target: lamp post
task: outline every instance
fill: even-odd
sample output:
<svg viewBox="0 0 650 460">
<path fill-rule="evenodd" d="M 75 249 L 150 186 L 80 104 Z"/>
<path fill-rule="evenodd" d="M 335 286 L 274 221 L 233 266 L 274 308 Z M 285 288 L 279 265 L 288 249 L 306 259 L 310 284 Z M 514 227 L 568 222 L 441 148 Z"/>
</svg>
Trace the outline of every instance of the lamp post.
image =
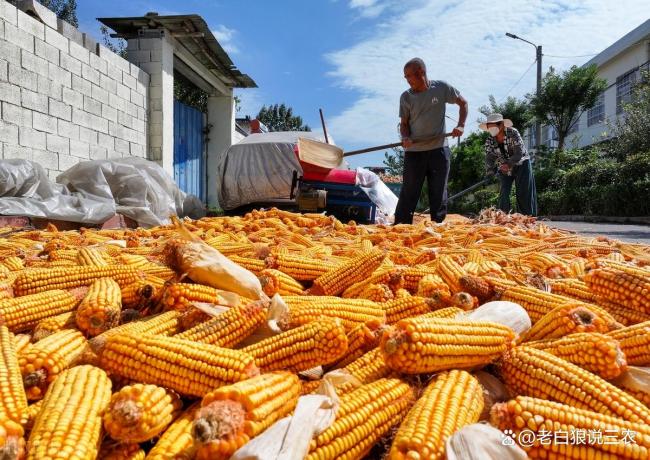
<svg viewBox="0 0 650 460">
<path fill-rule="evenodd" d="M 537 76 L 536 95 L 539 97 L 541 89 L 542 71 L 542 47 L 540 44 L 539 46 L 514 34 L 507 32 L 505 35 L 511 38 L 520 40 L 530 44 L 535 47 L 536 51 L 537 72 Z M 536 123 L 535 133 L 536 141 L 536 148 L 538 151 L 541 144 L 541 124 L 538 119 Z"/>
</svg>

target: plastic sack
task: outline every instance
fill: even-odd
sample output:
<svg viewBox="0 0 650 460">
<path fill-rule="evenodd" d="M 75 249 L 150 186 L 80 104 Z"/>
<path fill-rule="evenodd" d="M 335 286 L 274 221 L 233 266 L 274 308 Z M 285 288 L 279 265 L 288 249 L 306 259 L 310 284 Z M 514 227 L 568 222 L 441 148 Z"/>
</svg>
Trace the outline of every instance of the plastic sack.
<svg viewBox="0 0 650 460">
<path fill-rule="evenodd" d="M 387 218 L 394 216 L 398 200 L 397 196 L 388 188 L 384 182 L 380 180 L 379 176 L 373 172 L 363 168 L 357 168 L 356 173 L 356 185 L 362 189 L 368 196 L 371 201 L 376 205 L 379 212 Z M 380 222 L 384 224 L 389 222 Z"/>
<path fill-rule="evenodd" d="M 489 321 L 505 325 L 509 327 L 516 333 L 520 335 L 527 331 L 531 328 L 531 321 L 529 316 L 525 309 L 516 303 L 507 301 L 491 301 L 480 306 L 476 309 L 468 312 L 459 314 L 456 319 L 466 319 L 480 321 Z"/>
<path fill-rule="evenodd" d="M 524 450 L 517 445 L 504 442 L 506 435 L 501 431 L 487 424 L 478 423 L 466 426 L 461 429 L 448 438 L 446 442 L 446 456 L 447 460 L 526 460 L 528 457 Z"/>
<path fill-rule="evenodd" d="M 169 240 L 166 244 L 164 250 L 170 264 L 177 270 L 186 275 L 196 283 L 207 285 L 219 289 L 232 292 L 253 300 L 269 300 L 268 296 L 263 291 L 259 279 L 250 271 L 232 261 L 218 251 L 190 233 L 176 217 L 172 215 L 172 221 L 180 238 Z"/>
<path fill-rule="evenodd" d="M 0 160 L 0 215 L 10 215 L 61 220 L 91 224 L 99 224 L 107 220 L 115 214 L 116 208 L 114 201 L 106 197 L 90 196 L 70 192 L 65 186 L 51 182 L 44 169 L 40 164 L 26 160 L 16 159 Z"/>
<path fill-rule="evenodd" d="M 97 160 L 80 162 L 58 176 L 56 181 L 85 198 L 106 200 L 114 202 L 117 212 L 137 221 L 139 226 L 148 227 L 168 224 L 170 216 L 174 215 L 200 218 L 206 214 L 198 198 L 187 195 L 181 191 L 170 176 L 157 163 L 135 157 L 113 160 Z"/>
</svg>

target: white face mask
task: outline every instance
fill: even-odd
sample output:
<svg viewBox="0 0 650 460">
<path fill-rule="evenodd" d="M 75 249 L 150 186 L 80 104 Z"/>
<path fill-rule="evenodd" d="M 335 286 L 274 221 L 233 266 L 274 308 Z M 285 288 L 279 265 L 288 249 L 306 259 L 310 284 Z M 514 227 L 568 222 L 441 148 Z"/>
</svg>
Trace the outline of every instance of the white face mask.
<svg viewBox="0 0 650 460">
<path fill-rule="evenodd" d="M 488 130 L 489 134 L 494 137 L 497 136 L 500 131 L 500 128 L 498 127 L 489 127 Z"/>
</svg>

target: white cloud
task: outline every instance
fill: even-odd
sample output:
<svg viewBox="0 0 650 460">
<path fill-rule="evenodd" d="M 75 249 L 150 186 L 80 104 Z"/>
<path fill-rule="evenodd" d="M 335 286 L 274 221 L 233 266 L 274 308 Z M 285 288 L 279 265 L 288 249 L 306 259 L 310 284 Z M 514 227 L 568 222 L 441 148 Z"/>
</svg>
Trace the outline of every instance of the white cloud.
<svg viewBox="0 0 650 460">
<path fill-rule="evenodd" d="M 259 112 L 263 104 L 264 95 L 259 88 L 235 89 L 235 95 L 240 98 L 240 109 L 236 114 L 236 118 L 242 118 L 248 116 L 255 118 Z"/>
<path fill-rule="evenodd" d="M 329 128 L 340 143 L 348 149 L 397 141 L 398 102 L 401 92 L 407 88 L 402 72 L 403 63 L 417 55 L 427 62 L 429 78 L 445 80 L 457 87 L 469 101 L 468 132 L 476 129 L 477 108 L 487 103 L 489 93 L 502 100 L 535 58 L 535 49 L 527 43 L 505 37 L 505 32 L 511 32 L 543 46 L 543 51 L 551 55 L 582 55 L 601 51 L 641 23 L 647 15 L 647 0 L 621 0 L 615 3 L 604 0 L 528 0 L 506 0 L 497 3 L 478 0 L 425 0 L 417 4 L 407 2 L 389 18 L 378 21 L 371 33 L 363 34 L 366 38 L 353 46 L 330 53 L 326 57 L 333 67 L 329 74 L 335 85 L 357 94 L 356 99 L 340 113 L 330 117 Z M 521 97 L 535 88 L 535 65 L 510 94 Z M 586 62 L 589 58 L 561 59 L 549 57 L 543 58 L 543 72 L 551 65 L 559 69 Z M 350 0 L 351 9 L 371 9 L 386 4 L 376 0 Z M 459 115 L 457 106 L 447 106 L 447 114 L 455 118 Z"/>
<path fill-rule="evenodd" d="M 378 0 L 349 0 L 349 7 L 358 11 L 361 16 L 365 18 L 374 18 L 378 16 L 388 7 L 387 2 L 383 2 Z"/>
<path fill-rule="evenodd" d="M 231 29 L 220 23 L 217 28 L 211 31 L 217 40 L 227 53 L 235 54 L 239 52 L 239 50 L 234 42 L 234 37 L 237 33 L 236 29 Z"/>
</svg>

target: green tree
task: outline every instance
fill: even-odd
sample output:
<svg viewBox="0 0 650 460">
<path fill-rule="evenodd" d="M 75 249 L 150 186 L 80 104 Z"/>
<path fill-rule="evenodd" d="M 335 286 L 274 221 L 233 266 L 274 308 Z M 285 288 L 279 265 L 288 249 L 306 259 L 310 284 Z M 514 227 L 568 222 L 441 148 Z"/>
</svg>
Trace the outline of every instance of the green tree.
<svg viewBox="0 0 650 460">
<path fill-rule="evenodd" d="M 383 163 L 386 167 L 386 171 L 388 175 L 395 176 L 401 176 L 403 172 L 404 160 L 404 150 L 400 147 L 392 148 L 392 153 L 384 152 L 385 157 Z"/>
<path fill-rule="evenodd" d="M 257 119 L 264 123 L 270 131 L 311 131 L 311 129 L 308 125 L 304 125 L 301 117 L 293 115 L 293 109 L 283 104 L 276 104 L 268 107 L 265 104 L 261 109 L 257 116 Z"/>
<path fill-rule="evenodd" d="M 120 38 L 115 38 L 111 37 L 108 27 L 104 25 L 100 25 L 100 31 L 102 38 L 103 45 L 108 49 L 114 53 L 125 59 L 127 58 L 127 44 L 125 40 Z"/>
<path fill-rule="evenodd" d="M 554 127 L 558 135 L 558 150 L 562 150 L 567 136 L 569 132 L 582 113 L 595 105 L 598 97 L 605 89 L 607 85 L 606 80 L 598 76 L 598 71 L 595 65 L 585 67 L 574 66 L 560 74 L 551 67 L 544 77 L 541 86 L 540 94 L 530 94 L 526 96 L 530 104 L 532 114 L 540 121 Z"/>
<path fill-rule="evenodd" d="M 643 152 L 650 152 L 650 71 L 644 71 L 641 80 L 634 88 L 631 102 L 624 105 L 625 116 L 618 119 L 611 127 L 614 139 L 609 146 L 609 151 L 617 158 L 622 159 L 632 154 Z"/>
<path fill-rule="evenodd" d="M 462 141 L 458 146 L 452 147 L 452 155 L 450 164 L 449 183 L 449 191 L 450 195 L 463 190 L 478 182 L 485 177 L 485 160 L 484 147 L 485 141 L 489 134 L 486 132 L 473 132 Z"/>
<path fill-rule="evenodd" d="M 489 95 L 489 105 L 484 105 L 479 108 L 479 112 L 486 116 L 492 113 L 501 113 L 503 117 L 512 120 L 514 127 L 522 132 L 529 127 L 533 116 L 530 112 L 530 105 L 526 100 L 517 98 L 512 96 L 507 97 L 503 103 L 497 103 L 494 95 Z"/>
<path fill-rule="evenodd" d="M 55 13 L 59 19 L 63 20 L 75 27 L 78 27 L 78 20 L 76 14 L 76 0 L 38 0 L 41 4 Z M 9 0 L 9 2 L 15 6 L 18 0 Z"/>
</svg>

